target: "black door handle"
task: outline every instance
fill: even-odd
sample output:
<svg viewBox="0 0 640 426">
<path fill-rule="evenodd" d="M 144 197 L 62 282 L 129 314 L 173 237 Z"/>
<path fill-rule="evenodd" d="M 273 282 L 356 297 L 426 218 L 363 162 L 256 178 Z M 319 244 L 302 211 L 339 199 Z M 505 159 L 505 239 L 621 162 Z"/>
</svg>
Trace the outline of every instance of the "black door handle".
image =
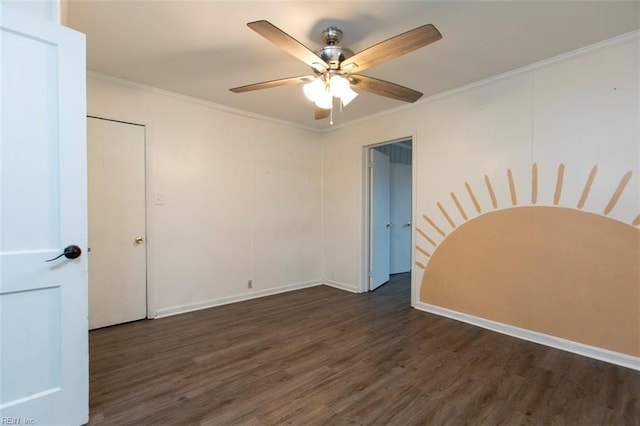
<svg viewBox="0 0 640 426">
<path fill-rule="evenodd" d="M 51 259 L 47 260 L 46 261 L 46 262 L 50 262 L 58 259 L 63 256 L 64 256 L 68 259 L 75 259 L 81 256 L 82 252 L 81 248 L 75 245 L 70 245 L 64 249 L 63 253 Z"/>
</svg>

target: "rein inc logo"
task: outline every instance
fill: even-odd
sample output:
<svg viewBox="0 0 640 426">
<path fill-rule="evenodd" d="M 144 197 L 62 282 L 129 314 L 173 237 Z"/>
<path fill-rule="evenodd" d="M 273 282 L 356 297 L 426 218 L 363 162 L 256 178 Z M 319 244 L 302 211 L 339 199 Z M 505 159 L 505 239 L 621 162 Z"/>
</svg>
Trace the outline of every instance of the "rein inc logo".
<svg viewBox="0 0 640 426">
<path fill-rule="evenodd" d="M 34 425 L 36 424 L 35 419 L 31 418 L 23 417 L 0 417 L 0 425 Z"/>
</svg>

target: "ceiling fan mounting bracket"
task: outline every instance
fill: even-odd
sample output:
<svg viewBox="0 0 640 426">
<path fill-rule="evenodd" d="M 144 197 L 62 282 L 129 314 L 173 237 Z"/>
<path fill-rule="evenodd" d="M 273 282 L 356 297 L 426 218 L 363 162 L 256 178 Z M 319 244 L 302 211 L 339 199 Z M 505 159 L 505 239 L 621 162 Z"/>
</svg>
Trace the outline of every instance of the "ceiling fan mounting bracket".
<svg viewBox="0 0 640 426">
<path fill-rule="evenodd" d="M 322 31 L 321 35 L 322 39 L 325 43 L 327 45 L 331 46 L 336 45 L 342 40 L 343 34 L 341 30 L 334 26 L 329 26 Z"/>
</svg>

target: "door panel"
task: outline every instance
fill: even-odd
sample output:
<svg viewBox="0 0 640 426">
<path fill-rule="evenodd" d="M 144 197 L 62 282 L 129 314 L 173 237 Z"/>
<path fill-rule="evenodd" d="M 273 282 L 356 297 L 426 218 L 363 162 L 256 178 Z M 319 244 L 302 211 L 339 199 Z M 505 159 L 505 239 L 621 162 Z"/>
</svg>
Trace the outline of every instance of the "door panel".
<svg viewBox="0 0 640 426">
<path fill-rule="evenodd" d="M 145 230 L 146 226 L 145 197 L 145 130 L 144 126 L 88 117 L 88 168 L 89 234 L 89 321 L 90 329 L 146 318 L 146 257 Z M 138 237 L 142 238 L 142 242 L 135 242 Z"/>
<path fill-rule="evenodd" d="M 395 225 L 391 228 L 390 245 L 391 243 L 390 256 L 390 274 L 409 272 L 411 269 L 411 180 L 412 175 L 411 170 L 411 165 L 392 163 L 390 176 L 391 186 L 391 222 Z"/>
<path fill-rule="evenodd" d="M 0 232 L 0 417 L 38 424 L 84 424 L 88 420 L 87 259 L 85 255 L 73 260 L 64 257 L 52 262 L 45 262 L 61 253 L 66 246 L 76 244 L 86 253 L 87 245 L 86 180 L 86 113 L 84 35 L 48 22 L 24 16 L 0 5 L 1 86 L 0 205 L 2 214 Z"/>
<path fill-rule="evenodd" d="M 390 221 L 390 160 L 388 156 L 374 149 L 370 149 L 372 162 L 371 213 L 371 267 L 370 290 L 374 290 L 389 280 L 390 270 L 390 228 L 392 225 Z"/>
</svg>

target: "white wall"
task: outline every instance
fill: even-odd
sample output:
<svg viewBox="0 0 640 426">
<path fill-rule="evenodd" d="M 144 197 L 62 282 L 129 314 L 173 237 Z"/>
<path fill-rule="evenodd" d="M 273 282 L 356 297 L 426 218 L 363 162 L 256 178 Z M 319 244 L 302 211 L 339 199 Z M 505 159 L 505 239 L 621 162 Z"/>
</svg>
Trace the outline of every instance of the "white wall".
<svg viewBox="0 0 640 426">
<path fill-rule="evenodd" d="M 540 172 L 541 178 L 554 180 L 556 164 L 568 157 L 577 159 L 589 155 L 587 163 L 597 158 L 605 162 L 608 169 L 637 169 L 639 160 L 637 135 L 638 105 L 637 81 L 638 73 L 638 37 L 634 36 L 603 46 L 598 46 L 525 70 L 494 78 L 462 90 L 440 96 L 411 108 L 357 122 L 323 135 L 323 169 L 326 273 L 325 277 L 356 288 L 361 281 L 363 196 L 362 150 L 364 146 L 414 135 L 414 155 L 418 155 L 417 178 L 418 215 L 437 212 L 435 202 L 448 199 L 451 190 L 459 191 L 466 178 L 475 187 L 484 187 L 483 177 L 487 169 L 530 168 L 532 161 L 548 160 L 552 172 Z M 617 211 L 627 223 L 633 220 L 636 199 L 627 200 L 627 208 Z M 508 188 L 502 185 L 495 190 L 504 206 L 509 198 Z M 516 176 L 517 186 L 525 187 L 530 176 Z M 596 140 L 603 143 L 598 147 L 584 146 L 583 140 Z M 615 186 L 616 173 L 612 173 L 606 183 Z M 489 203 L 487 195 L 480 194 L 482 204 Z M 448 181 L 456 182 L 456 189 L 443 184 Z M 625 86 L 614 87 L 621 77 Z M 468 212 L 473 210 L 472 204 L 465 201 Z M 544 184 L 544 191 L 554 191 Z M 631 191 L 638 191 L 636 183 Z"/>
<path fill-rule="evenodd" d="M 88 115 L 147 125 L 147 164 L 148 214 L 147 237 L 150 314 L 165 315 L 304 286 L 317 284 L 322 279 L 321 238 L 321 148 L 318 134 L 306 130 L 237 115 L 216 109 L 205 103 L 90 75 L 88 79 Z M 253 279 L 253 290 L 246 289 L 248 279 Z M 156 194 L 161 197 L 163 205 L 155 205 Z"/>
<path fill-rule="evenodd" d="M 531 205 L 532 163 L 538 166 L 538 205 L 552 205 L 559 163 L 566 165 L 563 194 L 558 207 L 575 208 L 589 171 L 594 164 L 598 164 L 598 175 L 584 210 L 602 215 L 604 208 L 625 172 L 632 171 L 632 178 L 615 208 L 607 217 L 638 228 L 632 223 L 640 212 L 640 187 L 638 178 L 640 157 L 638 65 L 639 36 L 634 34 L 479 83 L 426 101 L 413 107 L 347 125 L 326 135 L 323 140 L 324 222 L 325 278 L 339 282 L 346 288 L 358 289 L 362 282 L 363 198 L 362 147 L 415 134 L 414 149 L 417 178 L 416 226 L 424 230 L 430 227 L 421 215 L 428 215 L 447 235 L 453 231 L 438 207 L 439 202 L 459 226 L 463 221 L 450 195 L 455 193 L 471 219 L 479 215 L 466 192 L 465 181 L 474 189 L 484 212 L 512 207 L 506 170 L 512 170 L 519 206 Z M 414 264 L 413 304 L 418 306 L 423 270 Z M 485 175 L 493 182 L 498 207 L 494 208 L 486 188 Z M 416 250 L 416 261 L 424 267 L 430 259 Z M 446 238 L 429 228 L 431 237 L 438 245 Z M 436 250 L 416 234 L 416 245 Z"/>
<path fill-rule="evenodd" d="M 574 207 L 576 195 L 594 161 L 599 164 L 598 180 L 584 209 L 599 213 L 624 172 L 631 169 L 633 177 L 609 218 L 630 224 L 638 221 L 640 190 L 638 183 L 639 145 L 638 34 L 586 49 L 430 99 L 411 108 L 353 123 L 324 134 L 223 112 L 205 104 L 95 78 L 89 78 L 89 114 L 148 125 L 148 193 L 161 195 L 164 203 L 161 207 L 149 200 L 149 276 L 152 304 L 163 315 L 322 282 L 357 292 L 363 283 L 363 146 L 412 137 L 417 177 L 414 223 L 420 228 L 428 227 L 421 215 L 432 217 L 447 233 L 453 232 L 437 206 L 438 202 L 461 224 L 450 195 L 454 191 L 471 218 L 478 216 L 470 199 L 464 196 L 466 182 L 472 186 L 485 213 L 493 207 L 485 186 L 485 174 L 493 182 L 499 210 L 511 207 L 505 170 L 512 170 L 520 205 L 531 205 L 531 163 L 536 163 L 539 170 L 539 205 L 551 205 L 558 164 L 566 164 L 565 191 L 560 207 Z M 412 305 L 425 307 L 419 299 L 423 269 L 430 260 L 417 250 L 412 295 Z M 247 279 L 254 279 L 254 292 L 246 291 Z M 430 233 L 438 246 L 446 237 Z M 426 245 L 417 236 L 416 244 Z"/>
</svg>

